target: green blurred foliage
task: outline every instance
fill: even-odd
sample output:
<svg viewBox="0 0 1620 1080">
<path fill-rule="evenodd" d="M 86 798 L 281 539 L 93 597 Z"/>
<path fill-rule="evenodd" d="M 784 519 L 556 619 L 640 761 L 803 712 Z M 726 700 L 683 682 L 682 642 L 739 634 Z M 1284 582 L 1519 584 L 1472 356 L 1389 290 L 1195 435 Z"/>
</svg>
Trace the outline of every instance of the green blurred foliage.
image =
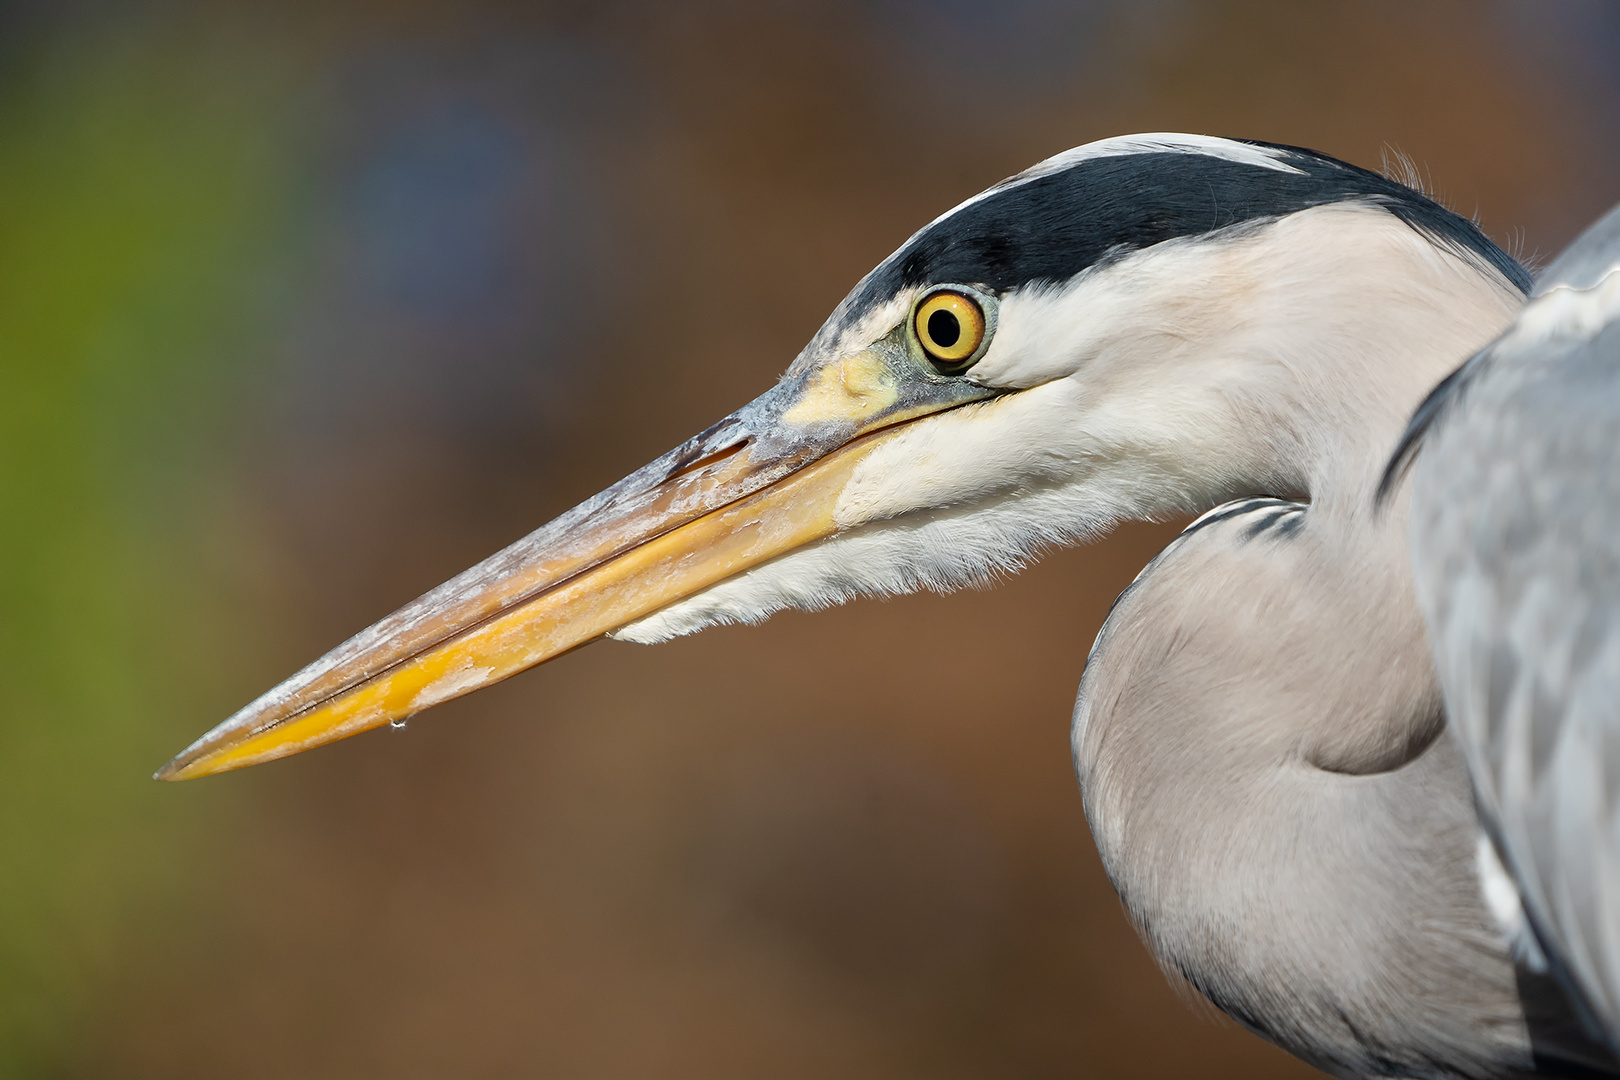
<svg viewBox="0 0 1620 1080">
<path fill-rule="evenodd" d="M 206 573 L 199 524 L 218 511 L 233 434 L 217 419 L 264 347 L 254 343 L 265 284 L 285 269 L 287 212 L 296 186 L 285 94 L 262 41 L 245 57 L 211 42 L 206 50 L 123 26 L 89 40 L 63 42 L 11 73 L 0 91 L 0 983 L 0 1076 L 41 1074 L 70 1055 L 76 1029 L 107 982 L 133 914 L 161 901 L 185 839 L 198 836 L 199 800 L 178 800 L 148 776 L 193 733 L 223 651 L 205 629 L 221 572 Z"/>
</svg>

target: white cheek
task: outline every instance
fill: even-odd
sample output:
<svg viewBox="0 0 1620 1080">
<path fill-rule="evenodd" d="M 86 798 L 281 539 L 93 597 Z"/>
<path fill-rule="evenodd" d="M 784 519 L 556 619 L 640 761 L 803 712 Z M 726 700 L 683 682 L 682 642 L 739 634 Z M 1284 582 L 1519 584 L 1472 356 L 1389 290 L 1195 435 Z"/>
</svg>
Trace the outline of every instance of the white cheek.
<svg viewBox="0 0 1620 1080">
<path fill-rule="evenodd" d="M 1110 526 L 1117 518 L 1099 515 L 1099 500 L 1081 486 L 1057 487 L 1034 494 L 1008 495 L 987 503 L 968 504 L 868 525 L 794 551 L 721 583 L 610 634 L 616 639 L 650 644 L 724 623 L 757 623 L 784 609 L 816 610 L 865 596 L 897 595 L 924 590 L 941 592 L 987 584 L 1024 566 L 1046 548 L 1086 540 Z"/>
<path fill-rule="evenodd" d="M 1118 271 L 1100 274 L 1089 272 L 1059 286 L 1029 288 L 1006 296 L 1000 303 L 997 334 L 973 373 L 974 380 L 999 388 L 1032 387 L 1075 373 L 1098 348 L 1098 328 L 1106 323 L 1111 280 Z"/>
<path fill-rule="evenodd" d="M 1029 444 L 1056 441 L 1033 438 L 1068 414 L 1064 388 L 1042 388 L 920 420 L 862 462 L 839 497 L 834 518 L 849 531 L 779 557 L 617 631 L 616 638 L 649 644 L 719 623 L 756 622 L 786 608 L 817 609 L 864 596 L 940 591 L 987 583 L 1000 574 L 1018 569 L 1046 546 L 1077 541 L 1107 527 L 1115 519 L 1095 493 L 1054 480 L 1039 483 L 1039 472 L 1064 473 L 1057 460 L 1029 452 Z"/>
<path fill-rule="evenodd" d="M 997 493 L 1067 477 L 1073 470 L 1077 387 L 1064 380 L 979 404 L 966 406 L 913 424 L 868 456 L 856 469 L 836 504 L 835 519 L 843 527 L 892 518 L 921 508 L 943 508 L 984 499 Z"/>
<path fill-rule="evenodd" d="M 1126 354 L 1136 363 L 1163 364 L 1158 355 L 1183 353 L 1194 340 L 1199 354 L 1207 351 L 1221 336 L 1223 325 L 1243 302 L 1243 293 L 1252 276 L 1243 266 L 1255 244 L 1234 240 L 1214 244 L 1185 239 L 1168 241 L 1090 269 L 1061 284 L 1027 287 L 1004 296 L 999 309 L 997 333 L 983 359 L 974 367 L 974 378 L 986 385 L 1007 388 L 1027 388 L 1082 372 L 1101 358 Z"/>
<path fill-rule="evenodd" d="M 1125 517 L 1154 517 L 1189 502 L 1174 485 L 1146 471 L 1148 459 L 1138 454 L 1104 463 L 1087 449 L 1086 424 L 1075 422 L 1075 398 L 1083 389 L 1066 380 L 921 421 L 865 459 L 841 495 L 834 514 L 848 531 L 772 560 L 617 631 L 612 637 L 649 644 L 725 622 L 754 623 L 786 608 L 816 609 L 867 596 L 939 591 L 986 584 L 1025 565 L 1045 549 L 1089 539 Z"/>
</svg>

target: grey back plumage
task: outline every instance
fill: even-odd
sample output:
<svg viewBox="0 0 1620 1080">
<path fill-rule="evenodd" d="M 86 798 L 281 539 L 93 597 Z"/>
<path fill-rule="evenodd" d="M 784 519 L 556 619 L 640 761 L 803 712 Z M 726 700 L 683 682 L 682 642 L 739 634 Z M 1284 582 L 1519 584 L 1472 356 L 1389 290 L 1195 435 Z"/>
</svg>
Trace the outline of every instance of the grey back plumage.
<svg viewBox="0 0 1620 1080">
<path fill-rule="evenodd" d="M 1531 926 L 1555 971 L 1584 1003 L 1591 1022 L 1620 1046 L 1620 606 L 1620 207 L 1615 208 L 1547 270 L 1519 321 L 1442 385 L 1420 409 L 1402 447 L 1413 465 L 1412 540 L 1414 573 L 1450 718 L 1470 767 L 1480 814 L 1520 892 Z"/>
<path fill-rule="evenodd" d="M 1620 257 L 1620 204 L 1591 226 L 1567 249 L 1548 266 L 1536 281 L 1532 296 L 1545 295 L 1551 288 L 1562 287 L 1584 290 L 1593 288 L 1612 271 Z"/>
</svg>

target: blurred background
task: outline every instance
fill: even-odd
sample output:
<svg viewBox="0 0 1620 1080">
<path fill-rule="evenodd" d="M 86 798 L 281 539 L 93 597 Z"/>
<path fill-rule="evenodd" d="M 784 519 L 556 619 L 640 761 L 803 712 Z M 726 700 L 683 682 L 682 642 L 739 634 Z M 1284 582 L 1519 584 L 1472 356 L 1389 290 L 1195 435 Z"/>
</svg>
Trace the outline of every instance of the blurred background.
<svg viewBox="0 0 1620 1080">
<path fill-rule="evenodd" d="M 1186 130 L 1304 144 L 1376 168 L 1388 150 L 1409 154 L 1440 196 L 1525 257 L 1549 257 L 1620 194 L 1620 7 L 1606 0 L 1355 3 L 1002 0 L 223 3 L 47 0 L 0 4 L 0 1077 L 1299 1077 L 1310 1070 L 1177 996 L 1128 927 L 1093 852 L 1069 762 L 1067 719 L 1086 650 L 1110 600 L 1174 529 L 1141 527 L 1049 559 L 994 592 L 864 603 L 646 648 L 603 642 L 410 723 L 249 772 L 179 786 L 152 783 L 149 772 L 206 728 L 344 637 L 663 451 L 767 387 L 852 284 L 923 222 L 990 183 L 1068 146 L 1127 131 Z"/>
</svg>

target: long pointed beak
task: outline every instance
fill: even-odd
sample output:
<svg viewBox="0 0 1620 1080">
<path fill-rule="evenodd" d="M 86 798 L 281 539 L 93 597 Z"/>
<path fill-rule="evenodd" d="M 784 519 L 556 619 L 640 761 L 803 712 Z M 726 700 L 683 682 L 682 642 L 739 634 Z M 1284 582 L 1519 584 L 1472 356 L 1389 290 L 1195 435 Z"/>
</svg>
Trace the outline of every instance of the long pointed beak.
<svg viewBox="0 0 1620 1080">
<path fill-rule="evenodd" d="M 790 376 L 748 406 L 533 533 L 358 634 L 214 728 L 159 770 L 157 779 L 179 780 L 226 771 L 286 756 L 401 719 L 515 674 L 646 616 L 748 568 L 839 531 L 836 502 L 857 466 L 907 422 L 992 395 L 993 391 L 921 368 L 894 334 L 868 349 Z"/>
</svg>

